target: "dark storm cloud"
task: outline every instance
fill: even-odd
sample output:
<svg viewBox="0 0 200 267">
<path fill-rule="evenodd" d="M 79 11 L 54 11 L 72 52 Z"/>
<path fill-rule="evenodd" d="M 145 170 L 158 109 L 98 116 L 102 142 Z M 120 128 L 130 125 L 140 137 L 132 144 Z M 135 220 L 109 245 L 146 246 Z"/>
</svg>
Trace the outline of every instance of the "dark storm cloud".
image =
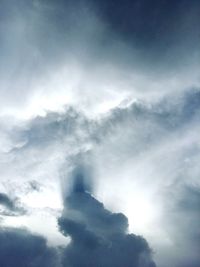
<svg viewBox="0 0 200 267">
<path fill-rule="evenodd" d="M 64 251 L 63 258 L 63 265 L 71 267 L 86 266 L 119 267 L 123 266 L 132 267 L 155 267 L 155 263 L 153 262 L 150 249 L 145 239 L 139 236 L 127 233 L 128 225 L 128 219 L 121 213 L 113 213 L 105 209 L 102 203 L 98 201 L 88 192 L 86 190 L 84 183 L 84 173 L 81 173 L 79 168 L 79 172 L 75 172 L 73 188 L 71 193 L 65 200 L 65 209 L 59 220 L 60 231 L 65 235 L 71 237 L 71 241 Z"/>
<path fill-rule="evenodd" d="M 0 231 L 0 266 L 5 267 L 57 267 L 61 265 L 59 265 L 58 256 L 56 250 L 47 246 L 45 238 L 32 234 L 27 231 L 22 229 L 2 228 Z"/>
<path fill-rule="evenodd" d="M 62 8 L 64 12 L 71 11 L 78 15 L 85 14 L 89 11 L 95 12 L 93 13 L 102 20 L 106 26 L 110 35 L 105 36 L 110 40 L 118 38 L 130 43 L 143 51 L 145 50 L 155 52 L 159 47 L 163 52 L 178 45 L 180 50 L 181 45 L 185 46 L 190 45 L 197 49 L 200 31 L 198 26 L 200 22 L 200 6 L 199 1 L 193 0 L 189 1 L 185 0 L 176 1 L 160 0 L 132 0 L 109 0 L 105 1 L 97 0 L 93 1 L 87 0 L 72 1 L 68 0 L 69 1 L 57 1 L 56 6 L 54 3 L 53 7 Z M 54 1 L 46 1 L 50 5 L 51 7 Z M 106 39 L 102 44 L 107 45 Z M 60 23 L 58 19 L 56 23 Z M 74 24 L 75 27 L 78 24 Z"/>
<path fill-rule="evenodd" d="M 104 31 L 99 33 L 99 38 L 97 38 L 98 34 L 93 36 L 87 44 L 90 48 L 93 47 L 92 52 L 92 57 L 100 62 L 103 60 L 106 61 L 106 57 L 115 64 L 121 62 L 134 66 L 145 68 L 153 63 L 154 67 L 159 71 L 155 66 L 164 67 L 174 66 L 171 64 L 184 64 L 186 59 L 197 62 L 199 58 L 199 54 L 200 30 L 198 26 L 200 23 L 200 6 L 199 1 L 193 0 L 189 1 L 185 0 L 176 1 L 160 0 L 124 0 L 109 0 L 105 1 L 97 0 L 93 1 L 89 0 L 82 0 L 75 3 L 72 1 L 59 1 L 59 3 L 64 9 L 72 10 L 78 16 L 84 14 L 84 9 L 94 14 L 104 24 Z M 125 46 L 119 44 L 124 42 Z M 79 33 L 79 26 L 76 32 Z"/>
<path fill-rule="evenodd" d="M 151 1 L 147 0 L 133 0 L 135 1 L 127 0 L 121 0 L 111 1 L 113 0 L 103 1 L 98 0 L 94 1 L 98 4 L 99 9 L 102 13 L 103 17 L 108 21 L 108 25 L 115 31 L 120 32 L 120 35 L 126 39 L 130 39 L 139 46 L 152 46 L 152 44 L 158 46 L 162 43 L 166 46 L 170 45 L 171 42 L 176 42 L 182 36 L 174 36 L 175 33 L 179 31 L 182 33 L 187 30 L 185 38 L 187 38 L 191 35 L 195 35 L 199 38 L 198 34 L 199 32 L 198 23 L 200 19 L 199 16 L 200 6 L 198 1 L 194 0 L 189 1 L 185 0 L 172 1 L 166 0 L 155 0 Z M 183 21 L 185 15 L 185 21 Z"/>
<path fill-rule="evenodd" d="M 0 213 L 2 215 L 13 216 L 22 215 L 26 213 L 26 210 L 22 207 L 19 204 L 17 199 L 11 199 L 8 195 L 4 193 L 0 193 L 0 205 L 4 206 L 5 208 L 5 210 L 1 212 Z"/>
<path fill-rule="evenodd" d="M 144 60 L 146 65 L 149 59 L 155 63 L 158 59 L 160 54 L 162 60 L 164 56 L 167 61 L 162 61 L 162 66 L 172 61 L 183 61 L 179 56 L 192 58 L 199 51 L 198 46 L 200 35 L 200 31 L 198 26 L 200 23 L 200 6 L 199 2 L 194 0 L 190 1 L 183 0 L 179 1 L 153 0 L 155 1 L 142 0 L 92 1 L 88 0 L 76 1 L 43 1 L 39 0 L 27 1 L 22 0 L 17 2 L 9 0 L 1 2 L 1 17 L 0 34 L 1 42 L 0 47 L 1 63 L 1 72 L 2 78 L 17 78 L 17 81 L 30 87 L 36 79 L 50 70 L 55 70 L 64 62 L 75 58 L 87 65 L 87 62 L 94 64 L 106 62 L 111 62 L 117 64 L 121 61 L 129 65 L 140 66 Z M 128 46 L 120 45 L 120 43 L 128 44 Z M 24 74 L 28 75 L 25 80 Z"/>
</svg>

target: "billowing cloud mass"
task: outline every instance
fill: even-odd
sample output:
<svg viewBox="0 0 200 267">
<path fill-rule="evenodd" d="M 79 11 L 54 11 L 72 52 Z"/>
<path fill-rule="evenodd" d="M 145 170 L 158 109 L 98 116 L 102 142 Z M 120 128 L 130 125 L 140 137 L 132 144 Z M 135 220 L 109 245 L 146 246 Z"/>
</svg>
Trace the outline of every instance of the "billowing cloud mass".
<svg viewBox="0 0 200 267">
<path fill-rule="evenodd" d="M 114 0 L 17 0 L 0 0 L 0 195 L 0 266 L 7 267 L 18 266 L 87 267 L 96 266 L 96 262 L 103 267 L 119 266 L 146 267 L 154 266 L 165 267 L 199 267 L 200 257 L 198 249 L 200 245 L 199 218 L 200 178 L 200 48 L 200 2 L 196 0 Z"/>
<path fill-rule="evenodd" d="M 155 267 L 155 265 L 151 258 L 151 251 L 145 239 L 139 236 L 127 233 L 128 221 L 126 217 L 121 213 L 113 213 L 105 209 L 102 203 L 96 200 L 90 193 L 86 191 L 84 179 L 85 179 L 84 174 L 80 168 L 78 171 L 76 169 L 73 179 L 74 180 L 71 194 L 65 199 L 65 208 L 59 220 L 60 229 L 62 233 L 71 237 L 71 241 L 64 251 L 63 260 L 64 266 L 76 267 L 81 266 L 90 266 L 115 267 L 119 266 L 136 267 Z"/>
</svg>

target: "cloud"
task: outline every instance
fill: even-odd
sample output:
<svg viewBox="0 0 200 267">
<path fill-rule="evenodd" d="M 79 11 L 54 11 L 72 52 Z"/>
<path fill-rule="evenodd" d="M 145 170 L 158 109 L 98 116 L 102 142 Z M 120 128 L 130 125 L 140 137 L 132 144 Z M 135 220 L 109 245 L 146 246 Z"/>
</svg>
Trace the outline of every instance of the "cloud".
<svg viewBox="0 0 200 267">
<path fill-rule="evenodd" d="M 45 238 L 33 234 L 24 229 L 4 228 L 0 228 L 0 265 L 3 267 L 25 267 L 29 266 L 34 267 L 59 267 L 60 265 L 58 259 L 58 255 L 56 250 L 47 246 Z"/>
<path fill-rule="evenodd" d="M 197 49 L 197 43 L 199 30 L 196 23 L 199 19 L 197 10 L 199 10 L 199 3 L 192 1 L 189 2 L 184 0 L 171 2 L 167 1 L 161 1 L 157 0 L 150 3 L 147 0 L 137 1 L 124 0 L 126 1 L 117 0 L 114 4 L 112 1 L 107 1 L 103 3 L 99 0 L 95 1 L 99 9 L 99 12 L 108 25 L 117 36 L 119 38 L 125 40 L 133 46 L 137 47 L 139 51 L 144 53 L 149 58 L 158 60 L 159 56 L 164 57 L 170 49 L 170 52 L 178 46 L 179 47 L 178 56 L 182 49 L 192 45 L 191 36 L 194 38 L 193 48 Z"/>
<path fill-rule="evenodd" d="M 2 153 L 1 170 L 1 180 L 2 192 L 14 192 L 32 213 L 34 208 L 35 219 L 30 218 L 26 226 L 40 232 L 44 231 L 39 224 L 41 217 L 40 212 L 47 207 L 55 209 L 58 215 L 62 208 L 61 192 L 65 195 L 66 191 L 72 187 L 70 178 L 74 176 L 73 167 L 78 164 L 80 159 L 79 154 L 82 154 L 82 159 L 87 158 L 86 162 L 90 167 L 76 169 L 75 173 L 85 173 L 86 178 L 91 176 L 91 165 L 95 174 L 94 180 L 89 178 L 94 184 L 94 195 L 112 211 L 120 210 L 129 218 L 129 229 L 135 233 L 144 235 L 150 242 L 156 252 L 155 257 L 159 259 L 159 265 L 163 266 L 171 257 L 172 263 L 176 261 L 179 255 L 183 254 L 189 258 L 189 255 L 183 252 L 187 236 L 188 228 L 183 231 L 184 240 L 179 247 L 180 252 L 172 257 L 176 240 L 175 230 L 177 225 L 172 212 L 167 212 L 172 206 L 176 206 L 176 199 L 170 195 L 177 192 L 174 186 L 178 180 L 181 188 L 187 185 L 195 184 L 198 188 L 199 169 L 198 164 L 200 158 L 199 147 L 199 89 L 190 89 L 186 92 L 169 95 L 161 100 L 155 102 L 139 100 L 135 101 L 131 99 L 122 103 L 116 108 L 98 118 L 89 118 L 74 108 L 66 108 L 65 112 L 49 112 L 46 116 L 38 117 L 15 128 L 11 128 L 11 147 L 8 152 Z M 47 231 L 47 236 L 54 236 L 57 231 L 55 219 L 51 231 Z M 32 181 L 39 182 L 41 190 L 34 190 L 35 186 L 31 187 Z M 12 138 L 17 136 L 19 141 L 13 142 Z M 86 191 L 90 191 L 90 182 Z M 168 226 L 174 224 L 174 229 Z M 170 204 L 167 200 L 172 199 Z M 182 216 L 177 212 L 177 216 Z"/>
<path fill-rule="evenodd" d="M 200 148 L 199 143 L 199 114 L 200 98 L 199 87 L 200 82 L 199 23 L 199 2 L 194 0 L 165 1 L 129 0 L 102 1 L 98 0 L 57 0 L 35 0 L 25 1 L 1 0 L 0 19 L 0 164 L 1 177 L 0 186 L 0 197 L 4 225 L 22 225 L 43 234 L 59 243 L 58 230 L 55 222 L 62 209 L 62 195 L 74 188 L 65 203 L 65 209 L 60 221 L 62 231 L 71 236 L 72 240 L 69 247 L 64 250 L 70 255 L 70 260 L 74 260 L 73 252 L 84 251 L 87 256 L 90 251 L 90 244 L 95 244 L 97 257 L 109 247 L 112 255 L 117 254 L 118 245 L 134 247 L 139 244 L 141 253 L 132 252 L 143 267 L 146 258 L 148 266 L 150 257 L 148 246 L 141 238 L 127 233 L 127 220 L 123 213 L 128 217 L 130 230 L 147 238 L 156 252 L 155 256 L 159 266 L 178 265 L 196 266 L 199 259 L 195 246 L 199 248 L 198 231 L 199 177 Z M 73 170 L 77 156 L 81 154 L 91 163 L 89 168 Z M 114 247 L 110 247 L 111 237 L 107 230 L 107 226 L 119 242 L 112 241 Z M 91 186 L 91 164 L 95 172 L 94 186 Z M 75 187 L 69 181 L 74 175 L 79 177 Z M 20 203 L 26 203 L 27 215 L 22 217 L 23 211 Z M 81 182 L 83 172 L 88 177 L 88 181 Z M 114 214 L 118 210 L 122 210 L 123 214 Z M 108 212 L 101 202 L 112 211 Z M 95 197 L 90 193 L 92 187 Z M 14 193 L 19 199 L 12 198 Z"/>
<path fill-rule="evenodd" d="M 59 228 L 60 232 L 66 236 L 70 236 L 71 240 L 68 245 L 67 243 L 61 247 L 49 247 L 46 242 L 46 238 L 30 233 L 27 229 L 15 228 L 1 227 L 0 232 L 0 265 L 4 267 L 18 266 L 23 267 L 31 266 L 36 267 L 44 267 L 87 266 L 95 264 L 103 267 L 122 266 L 122 265 L 140 267 L 154 267 L 156 266 L 152 258 L 152 252 L 146 240 L 142 237 L 127 233 L 128 229 L 128 219 L 121 213 L 113 213 L 104 208 L 103 204 L 98 201 L 89 193 L 90 187 L 87 186 L 87 177 L 89 170 L 84 164 L 79 156 L 74 164 L 83 163 L 76 166 L 72 171 L 72 187 L 69 195 L 65 198 L 64 209 L 62 214 L 58 221 Z M 6 194 L 0 194 L 1 203 L 10 209 L 14 209 L 14 204 Z"/>
<path fill-rule="evenodd" d="M 14 203 L 6 194 L 2 193 L 0 193 L 0 203 L 8 208 L 8 209 L 13 210 L 15 207 Z"/>
<path fill-rule="evenodd" d="M 0 205 L 4 206 L 5 208 L 5 210 L 1 211 L 0 212 L 1 215 L 8 216 L 16 216 L 23 215 L 27 212 L 26 211 L 23 207 L 22 208 L 19 204 L 17 199 L 11 199 L 8 195 L 4 193 L 0 193 Z"/>
<path fill-rule="evenodd" d="M 158 266 L 176 265 L 181 266 L 195 266 L 199 260 L 196 239 L 198 240 L 198 217 L 199 211 L 196 207 L 198 202 L 197 193 L 200 187 L 199 178 L 200 174 L 198 164 L 200 158 L 199 137 L 199 89 L 190 90 L 184 94 L 180 94 L 175 97 L 166 98 L 155 104 L 144 102 L 135 103 L 126 108 L 118 107 L 102 121 L 102 133 L 99 129 L 99 144 L 94 150 L 94 157 L 96 157 L 96 165 L 98 176 L 96 196 L 104 200 L 104 204 L 121 211 L 129 217 L 130 229 L 136 233 L 142 233 L 151 243 L 156 252 L 155 257 Z M 185 190 L 188 186 L 194 190 Z M 190 211 L 185 205 L 192 207 Z"/>
<path fill-rule="evenodd" d="M 199 83 L 199 53 L 197 49 L 199 41 L 198 14 L 199 4 L 193 1 L 187 2 L 183 0 L 175 4 L 164 2 L 156 1 L 150 5 L 148 1 L 128 1 L 124 2 L 118 1 L 114 5 L 109 0 L 102 5 L 102 1 L 55 1 L 21 1 L 19 5 L 10 0 L 2 2 L 0 36 L 2 40 L 0 50 L 2 61 L 0 72 L 1 115 L 11 115 L 15 117 L 26 119 L 39 114 L 45 114 L 46 110 L 60 110 L 65 105 L 72 105 L 88 114 L 93 115 L 111 108 L 128 96 L 135 98 L 141 97 L 150 99 L 170 92 L 174 92 Z"/>
<path fill-rule="evenodd" d="M 170 262 L 177 266 L 189 266 L 194 267 L 198 266 L 200 259 L 199 253 L 200 239 L 199 225 L 200 215 L 199 209 L 200 199 L 200 187 L 194 184 L 182 185 L 179 183 L 172 185 L 172 188 L 167 191 L 165 211 L 168 218 L 164 224 L 168 231 L 174 236 L 173 241 L 171 245 L 172 247 L 169 251 L 167 247 L 165 252 L 161 251 L 161 258 L 163 253 L 165 253 Z M 176 225 L 178 224 L 178 230 Z"/>
<path fill-rule="evenodd" d="M 83 266 L 91 266 L 95 265 L 105 267 L 129 266 L 152 267 L 156 266 L 152 259 L 151 250 L 145 239 L 140 236 L 127 233 L 128 227 L 128 219 L 121 213 L 113 213 L 105 209 L 102 203 L 96 200 L 86 189 L 84 185 L 84 173 L 79 172 L 75 172 L 73 188 L 71 193 L 65 200 L 65 208 L 62 215 L 59 219 L 59 223 L 60 231 L 65 235 L 70 236 L 71 240 L 69 244 L 64 251 L 63 260 L 63 265 L 72 267 Z"/>
</svg>

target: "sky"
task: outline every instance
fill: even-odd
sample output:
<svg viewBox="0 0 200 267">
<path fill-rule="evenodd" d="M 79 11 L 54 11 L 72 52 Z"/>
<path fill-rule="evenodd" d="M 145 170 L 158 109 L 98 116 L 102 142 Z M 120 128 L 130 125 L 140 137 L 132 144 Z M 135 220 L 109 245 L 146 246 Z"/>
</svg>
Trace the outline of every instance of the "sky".
<svg viewBox="0 0 200 267">
<path fill-rule="evenodd" d="M 88 267 L 92 266 L 111 267 L 199 267 L 200 257 L 198 249 L 200 245 L 200 169 L 199 165 L 200 155 L 200 49 L 200 2 L 196 0 L 66 0 L 0 0 L 0 204 L 0 267 Z"/>
</svg>

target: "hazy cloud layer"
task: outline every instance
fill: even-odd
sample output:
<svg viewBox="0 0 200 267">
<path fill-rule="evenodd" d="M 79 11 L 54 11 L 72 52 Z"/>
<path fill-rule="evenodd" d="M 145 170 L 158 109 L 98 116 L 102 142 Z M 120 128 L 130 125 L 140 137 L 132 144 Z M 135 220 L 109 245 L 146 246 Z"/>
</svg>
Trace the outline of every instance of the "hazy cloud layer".
<svg viewBox="0 0 200 267">
<path fill-rule="evenodd" d="M 101 1 L 44 1 L 32 0 L 28 2 L 23 0 L 18 3 L 11 0 L 7 1 L 2 0 L 1 5 L 1 24 L 0 29 L 1 47 L 0 87 L 1 105 L 0 114 L 14 115 L 20 118 L 27 118 L 43 113 L 47 110 L 59 110 L 64 105 L 69 104 L 75 106 L 91 115 L 107 110 L 116 105 L 125 98 L 130 97 L 136 98 L 140 97 L 152 99 L 178 90 L 182 91 L 189 86 L 199 86 L 199 51 L 198 47 L 199 41 L 199 15 L 200 8 L 197 1 L 154 1 L 150 3 L 146 1 Z"/>
</svg>

